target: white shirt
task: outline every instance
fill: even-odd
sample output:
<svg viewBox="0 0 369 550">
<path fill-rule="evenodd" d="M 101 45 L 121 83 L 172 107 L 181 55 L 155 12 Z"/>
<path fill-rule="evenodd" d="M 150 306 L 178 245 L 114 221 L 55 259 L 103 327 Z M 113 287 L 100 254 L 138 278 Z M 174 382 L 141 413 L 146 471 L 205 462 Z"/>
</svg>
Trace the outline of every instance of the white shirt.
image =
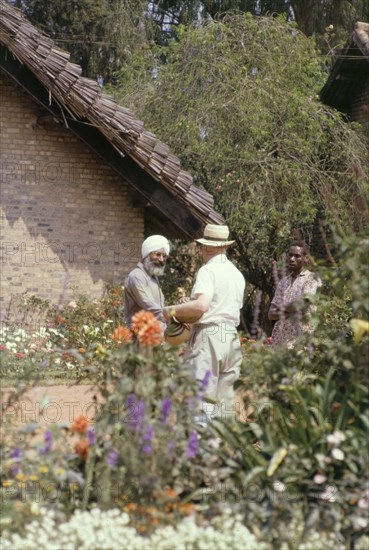
<svg viewBox="0 0 369 550">
<path fill-rule="evenodd" d="M 208 311 L 204 313 L 198 323 L 202 324 L 215 323 L 228 323 L 238 327 L 240 320 L 240 310 L 243 304 L 245 285 L 245 281 L 242 274 L 226 256 L 225 254 L 220 254 L 210 259 L 206 264 L 199 269 L 194 286 L 190 297 L 194 298 L 201 293 L 211 297 L 211 303 Z"/>
</svg>

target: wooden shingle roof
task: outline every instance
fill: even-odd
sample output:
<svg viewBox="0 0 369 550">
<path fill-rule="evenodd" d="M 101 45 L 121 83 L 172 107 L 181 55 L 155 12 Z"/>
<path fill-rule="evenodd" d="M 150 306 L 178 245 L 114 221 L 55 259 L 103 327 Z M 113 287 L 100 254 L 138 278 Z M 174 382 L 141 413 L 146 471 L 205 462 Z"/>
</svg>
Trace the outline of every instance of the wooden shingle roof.
<svg viewBox="0 0 369 550">
<path fill-rule="evenodd" d="M 176 202 L 181 205 L 182 211 L 190 213 L 190 219 L 198 222 L 192 231 L 190 226 L 183 232 L 192 237 L 198 236 L 206 223 L 220 224 L 224 222 L 222 216 L 213 209 L 214 201 L 212 195 L 194 185 L 191 174 L 182 169 L 179 158 L 171 153 L 168 146 L 157 138 L 154 134 L 146 130 L 142 121 L 138 120 L 130 110 L 122 106 L 112 97 L 102 92 L 101 88 L 96 81 L 81 76 L 82 70 L 80 66 L 70 62 L 70 54 L 58 48 L 51 39 L 33 26 L 24 16 L 21 11 L 8 4 L 4 0 L 0 0 L 0 44 L 8 50 L 21 64 L 25 66 L 46 90 L 49 98 L 49 107 L 57 108 L 61 119 L 67 127 L 73 128 L 73 124 L 81 123 L 88 124 L 92 130 L 102 135 L 122 158 L 128 157 L 145 172 L 173 196 Z M 7 64 L 4 60 L 2 68 Z"/>
<path fill-rule="evenodd" d="M 328 79 L 320 94 L 321 100 L 328 105 L 346 113 L 350 110 L 352 99 L 357 88 L 361 86 L 367 82 L 369 77 L 369 23 L 360 22 L 356 22 L 352 33 L 346 45 L 339 53 L 333 66 Z"/>
</svg>

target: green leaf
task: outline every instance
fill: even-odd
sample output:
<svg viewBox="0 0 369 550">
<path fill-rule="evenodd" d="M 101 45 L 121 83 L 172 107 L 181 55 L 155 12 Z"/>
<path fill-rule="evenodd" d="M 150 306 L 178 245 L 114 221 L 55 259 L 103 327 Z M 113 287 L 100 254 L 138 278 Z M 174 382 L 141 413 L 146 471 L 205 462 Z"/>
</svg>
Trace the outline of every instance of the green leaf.
<svg viewBox="0 0 369 550">
<path fill-rule="evenodd" d="M 267 476 L 270 477 L 274 474 L 286 456 L 287 456 L 288 452 L 286 448 L 281 448 L 276 451 L 272 457 L 267 470 Z"/>
</svg>

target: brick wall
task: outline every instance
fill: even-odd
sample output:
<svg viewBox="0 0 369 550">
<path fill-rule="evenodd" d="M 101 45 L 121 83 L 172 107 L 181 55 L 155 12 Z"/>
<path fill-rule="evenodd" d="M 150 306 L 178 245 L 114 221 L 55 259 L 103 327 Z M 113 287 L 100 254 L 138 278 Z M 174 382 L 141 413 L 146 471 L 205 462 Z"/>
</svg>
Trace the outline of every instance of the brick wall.
<svg viewBox="0 0 369 550">
<path fill-rule="evenodd" d="M 41 111 L 32 98 L 4 74 L 0 72 L 0 119 L 1 249 L 1 312 L 3 317 L 12 294 L 27 292 L 56 303 L 70 299 L 77 291 L 96 298 L 102 295 L 105 281 L 123 281 L 124 276 L 137 262 L 144 233 L 144 214 L 142 202 L 132 188 L 66 128 Z"/>
<path fill-rule="evenodd" d="M 367 134 L 369 135 L 369 76 L 362 84 L 360 88 L 357 92 L 352 99 L 351 109 L 351 113 L 352 119 L 361 122 Z"/>
</svg>

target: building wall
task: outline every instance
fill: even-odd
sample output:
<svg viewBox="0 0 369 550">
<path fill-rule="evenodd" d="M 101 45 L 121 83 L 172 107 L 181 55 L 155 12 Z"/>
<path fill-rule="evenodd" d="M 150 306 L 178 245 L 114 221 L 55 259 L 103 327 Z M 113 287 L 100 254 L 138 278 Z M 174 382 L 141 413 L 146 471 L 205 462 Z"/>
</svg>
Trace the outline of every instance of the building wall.
<svg viewBox="0 0 369 550">
<path fill-rule="evenodd" d="M 369 135 L 369 77 L 363 82 L 357 93 L 353 96 L 351 107 L 351 117 L 355 120 L 360 122 L 363 126 L 367 134 Z"/>
<path fill-rule="evenodd" d="M 131 187 L 66 128 L 41 111 L 32 98 L 4 74 L 0 72 L 0 119 L 1 249 L 1 313 L 3 319 L 12 295 L 26 292 L 55 303 L 65 302 L 80 292 L 94 298 L 102 296 L 106 282 L 122 282 L 127 271 L 135 265 L 140 255 L 140 247 L 144 234 L 144 216 L 143 203 Z"/>
</svg>

